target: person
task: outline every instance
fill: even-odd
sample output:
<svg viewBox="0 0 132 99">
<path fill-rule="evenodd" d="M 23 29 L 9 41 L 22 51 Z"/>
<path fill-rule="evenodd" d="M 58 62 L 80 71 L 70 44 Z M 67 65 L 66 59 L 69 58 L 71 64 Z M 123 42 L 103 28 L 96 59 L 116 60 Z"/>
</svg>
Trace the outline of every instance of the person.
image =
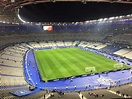
<svg viewBox="0 0 132 99">
<path fill-rule="evenodd" d="M 54 95 L 55 94 L 51 93 L 51 97 L 54 97 Z"/>
<path fill-rule="evenodd" d="M 98 76 L 100 79 L 100 74 Z"/>
<path fill-rule="evenodd" d="M 124 93 L 122 93 L 123 98 L 124 97 Z"/>
<path fill-rule="evenodd" d="M 126 94 L 127 97 L 130 95 Z"/>
<path fill-rule="evenodd" d="M 44 94 L 44 99 L 45 99 L 45 95 Z"/>
<path fill-rule="evenodd" d="M 106 76 L 108 76 L 108 72 L 106 72 Z"/>
<path fill-rule="evenodd" d="M 56 89 L 55 89 L 51 92 L 56 92 Z"/>
<path fill-rule="evenodd" d="M 76 89 L 76 86 L 73 87 Z"/>
<path fill-rule="evenodd" d="M 89 93 L 91 97 L 93 94 L 93 93 Z"/>
<path fill-rule="evenodd" d="M 70 82 L 72 82 L 73 81 L 71 77 Z"/>
<path fill-rule="evenodd" d="M 66 87 L 66 91 L 68 89 L 67 85 Z"/>
<path fill-rule="evenodd" d="M 82 94 L 82 99 L 83 99 L 83 95 Z"/>
<path fill-rule="evenodd" d="M 120 94 L 120 91 L 116 91 L 116 94 Z"/>
</svg>

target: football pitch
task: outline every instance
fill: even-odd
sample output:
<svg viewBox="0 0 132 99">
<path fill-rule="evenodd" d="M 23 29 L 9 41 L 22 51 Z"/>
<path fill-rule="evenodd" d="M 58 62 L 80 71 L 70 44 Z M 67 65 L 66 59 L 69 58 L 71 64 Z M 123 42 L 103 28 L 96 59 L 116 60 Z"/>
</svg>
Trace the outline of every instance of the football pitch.
<svg viewBox="0 0 132 99">
<path fill-rule="evenodd" d="M 78 76 L 81 75 L 94 73 L 99 72 L 97 73 L 111 70 L 116 69 L 113 65 L 119 63 L 113 60 L 107 59 L 105 56 L 99 55 L 89 51 L 85 51 L 78 48 L 57 48 L 59 49 L 41 50 L 35 50 L 34 52 L 36 60 L 41 77 L 42 80 L 44 81 L 53 80 L 57 79 L 70 77 L 74 76 Z M 86 71 L 86 67 L 87 69 L 89 67 L 95 67 L 95 70 L 91 71 Z M 128 66 L 124 65 L 123 64 L 123 68 L 129 68 Z"/>
</svg>

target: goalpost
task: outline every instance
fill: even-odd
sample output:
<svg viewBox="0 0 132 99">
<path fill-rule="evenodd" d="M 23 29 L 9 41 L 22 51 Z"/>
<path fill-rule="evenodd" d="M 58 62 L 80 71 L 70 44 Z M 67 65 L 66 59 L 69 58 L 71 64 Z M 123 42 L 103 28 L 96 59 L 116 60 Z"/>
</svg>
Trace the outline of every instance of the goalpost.
<svg viewBox="0 0 132 99">
<path fill-rule="evenodd" d="M 123 63 L 116 63 L 118 64 L 114 64 L 114 68 L 119 69 L 123 68 Z"/>
<path fill-rule="evenodd" d="M 87 72 L 94 72 L 96 70 L 94 66 L 92 67 L 86 67 L 85 70 Z"/>
</svg>

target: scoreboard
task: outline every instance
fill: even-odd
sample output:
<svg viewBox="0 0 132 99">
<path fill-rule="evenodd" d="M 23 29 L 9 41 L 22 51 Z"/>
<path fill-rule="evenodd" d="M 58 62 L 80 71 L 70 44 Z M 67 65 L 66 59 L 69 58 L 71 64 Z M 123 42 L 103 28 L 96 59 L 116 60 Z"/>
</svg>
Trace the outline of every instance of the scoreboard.
<svg viewBox="0 0 132 99">
<path fill-rule="evenodd" d="M 53 26 L 43 26 L 43 30 L 52 31 L 53 30 Z"/>
</svg>

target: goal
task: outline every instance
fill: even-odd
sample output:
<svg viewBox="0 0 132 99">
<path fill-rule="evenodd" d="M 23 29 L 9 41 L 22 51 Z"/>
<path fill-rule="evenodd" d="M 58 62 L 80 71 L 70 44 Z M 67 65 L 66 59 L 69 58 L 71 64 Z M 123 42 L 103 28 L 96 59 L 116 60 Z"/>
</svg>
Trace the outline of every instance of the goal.
<svg viewBox="0 0 132 99">
<path fill-rule="evenodd" d="M 94 72 L 96 70 L 94 66 L 92 67 L 86 67 L 85 70 L 87 72 Z"/>
<path fill-rule="evenodd" d="M 114 64 L 114 68 L 119 69 L 123 68 L 123 63 L 116 63 L 118 64 Z"/>
</svg>

